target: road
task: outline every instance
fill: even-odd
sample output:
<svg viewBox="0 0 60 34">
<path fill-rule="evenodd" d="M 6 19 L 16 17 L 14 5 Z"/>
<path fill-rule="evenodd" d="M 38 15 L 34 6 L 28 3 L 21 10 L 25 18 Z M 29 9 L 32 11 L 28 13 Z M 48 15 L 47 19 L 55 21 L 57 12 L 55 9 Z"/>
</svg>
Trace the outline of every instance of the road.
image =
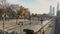
<svg viewBox="0 0 60 34">
<path fill-rule="evenodd" d="M 42 26 L 41 26 L 41 22 L 40 21 L 31 21 L 32 24 L 31 25 L 29 21 L 24 21 L 25 24 L 22 27 L 21 25 L 18 25 L 16 24 L 16 20 L 8 20 L 4 22 L 5 25 L 4 25 L 4 31 L 8 31 L 9 33 L 13 31 L 15 31 L 19 33 L 24 34 L 23 29 L 31 29 L 34 30 L 35 32 L 38 31 Z M 3 30 L 3 27 L 2 27 L 3 26 L 2 24 L 3 24 L 3 21 L 0 21 L 0 29 L 2 29 Z M 43 21 L 43 25 L 44 25 L 49 22 L 49 20 Z M 26 24 L 25 22 L 27 22 Z M 29 22 L 29 23 L 28 23 Z"/>
</svg>

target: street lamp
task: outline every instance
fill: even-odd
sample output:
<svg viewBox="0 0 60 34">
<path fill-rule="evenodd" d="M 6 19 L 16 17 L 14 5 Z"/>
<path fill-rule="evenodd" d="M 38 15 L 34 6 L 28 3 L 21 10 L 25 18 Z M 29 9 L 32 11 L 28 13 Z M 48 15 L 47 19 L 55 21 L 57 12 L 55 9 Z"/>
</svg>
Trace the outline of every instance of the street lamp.
<svg viewBox="0 0 60 34">
<path fill-rule="evenodd" d="M 30 23 L 31 26 L 31 16 L 29 17 Z"/>
<path fill-rule="evenodd" d="M 16 25 L 19 17 L 19 16 L 16 16 Z"/>
<path fill-rule="evenodd" d="M 43 18 L 41 16 L 41 24 L 43 24 Z"/>
</svg>

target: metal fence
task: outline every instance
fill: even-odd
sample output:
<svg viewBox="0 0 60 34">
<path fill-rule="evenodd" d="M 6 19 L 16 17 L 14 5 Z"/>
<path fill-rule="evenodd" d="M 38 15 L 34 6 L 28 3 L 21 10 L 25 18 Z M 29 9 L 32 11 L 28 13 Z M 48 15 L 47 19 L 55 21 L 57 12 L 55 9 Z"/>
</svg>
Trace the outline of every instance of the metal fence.
<svg viewBox="0 0 60 34">
<path fill-rule="evenodd" d="M 29 32 L 33 32 L 29 34 L 35 34 L 35 33 L 33 33 L 34 31 L 33 31 L 34 29 L 42 26 L 41 21 L 38 21 L 38 20 L 36 21 L 29 20 L 27 21 L 24 19 L 24 21 L 23 22 L 19 21 L 19 19 L 16 20 L 16 19 L 10 19 L 10 20 L 0 20 L 0 34 L 28 34 Z M 25 32 L 28 31 L 28 33 Z M 37 27 L 37 26 L 39 26 Z M 34 27 L 36 27 L 34 28 Z M 43 22 L 44 22 L 44 21 Z M 34 26 L 34 27 L 33 27 Z M 35 31 L 36 31 L 36 30 Z"/>
</svg>

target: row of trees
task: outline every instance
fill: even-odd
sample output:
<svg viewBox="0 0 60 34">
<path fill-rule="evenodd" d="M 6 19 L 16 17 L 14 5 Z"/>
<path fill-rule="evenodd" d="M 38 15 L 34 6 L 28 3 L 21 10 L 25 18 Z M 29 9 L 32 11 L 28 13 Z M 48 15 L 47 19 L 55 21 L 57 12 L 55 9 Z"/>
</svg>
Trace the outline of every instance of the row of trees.
<svg viewBox="0 0 60 34">
<path fill-rule="evenodd" d="M 25 17 L 30 16 L 30 11 L 27 10 L 29 9 L 27 9 L 22 6 L 17 5 L 13 4 L 9 4 L 6 0 L 0 0 L 0 18 L 5 17 L 11 18 L 15 18 L 19 16 L 27 16 Z"/>
<path fill-rule="evenodd" d="M 13 6 L 6 2 L 6 0 L 0 0 L 0 18 L 5 17 L 16 17 L 17 15 L 18 10 L 15 9 L 15 11 L 13 7 L 15 6 L 18 7 L 20 6 L 13 5 Z"/>
</svg>

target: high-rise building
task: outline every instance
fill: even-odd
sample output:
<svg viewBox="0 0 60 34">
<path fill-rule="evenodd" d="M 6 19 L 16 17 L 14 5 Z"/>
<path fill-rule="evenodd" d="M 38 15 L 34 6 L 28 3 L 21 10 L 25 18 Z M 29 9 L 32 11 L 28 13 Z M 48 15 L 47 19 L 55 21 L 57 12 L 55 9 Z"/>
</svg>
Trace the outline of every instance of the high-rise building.
<svg viewBox="0 0 60 34">
<path fill-rule="evenodd" d="M 60 16 L 60 11 L 57 11 L 57 16 Z"/>
<path fill-rule="evenodd" d="M 57 11 L 59 11 L 59 1 L 57 4 Z"/>
<path fill-rule="evenodd" d="M 50 16 L 55 16 L 55 7 L 52 7 L 52 5 L 50 5 Z"/>
<path fill-rule="evenodd" d="M 52 6 L 50 4 L 50 14 L 52 17 L 53 10 Z"/>
<path fill-rule="evenodd" d="M 53 16 L 55 16 L 55 7 L 53 7 Z"/>
</svg>

